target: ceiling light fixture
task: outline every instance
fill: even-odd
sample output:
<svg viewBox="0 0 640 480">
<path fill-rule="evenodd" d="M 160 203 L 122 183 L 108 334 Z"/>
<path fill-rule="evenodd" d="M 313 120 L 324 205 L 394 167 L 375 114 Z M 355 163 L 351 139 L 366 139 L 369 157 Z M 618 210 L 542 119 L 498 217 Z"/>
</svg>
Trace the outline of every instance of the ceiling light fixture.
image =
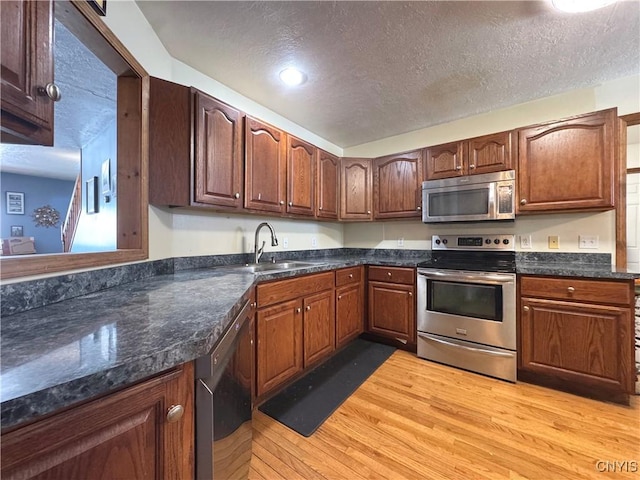
<svg viewBox="0 0 640 480">
<path fill-rule="evenodd" d="M 566 12 L 573 13 L 584 12 L 598 9 L 616 2 L 618 0 L 551 0 L 554 7 L 559 10 Z"/>
<path fill-rule="evenodd" d="M 306 81 L 306 77 L 304 73 L 297 69 L 293 67 L 288 67 L 280 72 L 279 75 L 281 81 L 290 86 L 296 86 L 301 84 Z"/>
</svg>

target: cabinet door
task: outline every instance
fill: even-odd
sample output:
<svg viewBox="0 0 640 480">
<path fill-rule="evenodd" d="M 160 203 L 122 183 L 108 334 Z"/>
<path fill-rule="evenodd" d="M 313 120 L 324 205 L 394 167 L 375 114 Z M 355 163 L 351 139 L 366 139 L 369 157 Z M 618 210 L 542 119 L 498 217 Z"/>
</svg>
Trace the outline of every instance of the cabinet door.
<svg viewBox="0 0 640 480">
<path fill-rule="evenodd" d="M 414 290 L 413 286 L 379 282 L 375 281 L 369 281 L 368 331 L 405 343 L 415 343 L 416 330 L 415 315 Z"/>
<path fill-rule="evenodd" d="M 349 285 L 336 289 L 336 348 L 338 348 L 355 338 L 363 331 L 363 293 L 361 283 Z"/>
<path fill-rule="evenodd" d="M 339 183 L 340 179 L 339 170 L 339 158 L 321 150 L 318 151 L 317 182 L 317 208 L 316 213 L 317 217 L 333 219 L 338 219 L 339 201 Z"/>
<path fill-rule="evenodd" d="M 257 311 L 257 396 L 261 395 L 284 382 L 293 375 L 301 371 L 303 367 L 302 346 L 302 308 L 301 301 L 293 300 Z"/>
<path fill-rule="evenodd" d="M 374 189 L 374 215 L 376 219 L 393 218 L 402 218 L 419 217 L 421 208 L 422 155 L 422 150 L 378 158 L 373 161 Z"/>
<path fill-rule="evenodd" d="M 467 141 L 468 149 L 468 156 L 467 161 L 469 174 L 481 174 L 513 169 L 512 131 L 508 131 L 474 138 Z"/>
<path fill-rule="evenodd" d="M 287 140 L 287 213 L 300 215 L 311 216 L 315 216 L 315 171 L 317 155 L 317 148 L 310 144 L 292 136 L 288 135 Z"/>
<path fill-rule="evenodd" d="M 615 129 L 616 110 L 612 109 L 549 124 L 520 129 L 518 133 L 518 175 L 519 199 L 518 212 L 566 211 L 585 209 L 606 209 L 614 207 L 613 186 L 616 158 L 614 133 Z"/>
<path fill-rule="evenodd" d="M 371 159 L 342 159 L 341 166 L 341 209 L 340 218 L 348 220 L 372 220 L 372 184 Z"/>
<path fill-rule="evenodd" d="M 425 149 L 424 160 L 424 176 L 425 180 L 432 180 L 459 176 L 467 174 L 467 169 L 464 160 L 464 142 L 460 141 L 429 147 Z"/>
<path fill-rule="evenodd" d="M 53 1 L 0 1 L 0 16 L 2 20 L 0 49 L 1 65 L 1 119 L 2 141 L 39 144 L 49 146 L 53 145 L 54 102 L 46 94 L 42 94 L 38 91 L 54 81 L 53 56 Z"/>
<path fill-rule="evenodd" d="M 333 290 L 329 290 L 303 299 L 304 317 L 303 335 L 304 363 L 305 368 L 309 366 L 333 352 L 335 348 L 335 317 L 334 294 Z"/>
<path fill-rule="evenodd" d="M 193 416 L 193 389 L 194 381 L 192 365 L 188 363 L 182 370 L 166 374 L 138 385 L 2 435 L 2 478 L 112 479 L 117 478 L 130 479 L 193 478 L 193 457 L 194 439 Z M 184 413 L 177 421 L 169 422 L 167 417 L 168 409 L 174 405 L 183 405 Z"/>
<path fill-rule="evenodd" d="M 631 331 L 630 308 L 576 303 L 522 297 L 521 328 L 520 369 L 526 371 L 553 377 L 561 381 L 569 382 L 593 389 L 600 388 L 611 391 L 632 392 L 633 386 L 633 344 Z"/>
<path fill-rule="evenodd" d="M 246 154 L 245 163 L 245 207 L 249 209 L 280 213 L 285 211 L 286 154 L 286 133 L 248 116 L 246 118 L 245 139 Z"/>
<path fill-rule="evenodd" d="M 239 209 L 243 207 L 243 169 L 242 146 L 242 114 L 237 110 L 200 92 L 195 92 L 195 152 L 194 167 L 195 181 L 194 197 L 195 202 Z"/>
</svg>

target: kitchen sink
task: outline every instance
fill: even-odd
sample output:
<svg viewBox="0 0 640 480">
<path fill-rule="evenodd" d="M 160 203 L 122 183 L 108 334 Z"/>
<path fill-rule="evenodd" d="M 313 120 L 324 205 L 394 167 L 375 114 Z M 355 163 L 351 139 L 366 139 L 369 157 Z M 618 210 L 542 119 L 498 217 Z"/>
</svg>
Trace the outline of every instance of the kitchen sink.
<svg viewBox="0 0 640 480">
<path fill-rule="evenodd" d="M 281 262 L 264 263 L 252 264 L 248 264 L 243 267 L 239 267 L 242 269 L 254 273 L 269 271 L 278 271 L 295 269 L 300 268 L 310 267 L 320 265 L 316 262 L 292 261 L 279 261 Z"/>
</svg>

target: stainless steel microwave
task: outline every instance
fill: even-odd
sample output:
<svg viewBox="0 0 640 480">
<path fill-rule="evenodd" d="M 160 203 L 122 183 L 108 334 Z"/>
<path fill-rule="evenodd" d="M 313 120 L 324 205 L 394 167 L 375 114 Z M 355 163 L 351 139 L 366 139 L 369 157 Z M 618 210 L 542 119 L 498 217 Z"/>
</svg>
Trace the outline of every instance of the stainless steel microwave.
<svg viewBox="0 0 640 480">
<path fill-rule="evenodd" d="M 515 170 L 505 171 L 428 181 L 422 183 L 422 219 L 424 223 L 464 222 L 481 221 L 515 220 Z"/>
</svg>

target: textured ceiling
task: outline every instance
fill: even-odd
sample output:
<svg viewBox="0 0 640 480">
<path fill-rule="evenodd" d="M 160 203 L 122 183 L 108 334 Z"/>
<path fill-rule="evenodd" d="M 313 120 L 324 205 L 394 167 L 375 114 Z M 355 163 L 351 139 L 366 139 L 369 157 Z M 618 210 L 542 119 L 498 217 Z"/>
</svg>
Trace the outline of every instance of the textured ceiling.
<svg viewBox="0 0 640 480">
<path fill-rule="evenodd" d="M 80 170 L 81 148 L 86 145 L 102 131 L 105 125 L 116 122 L 116 76 L 104 64 L 57 20 L 55 26 L 54 66 L 55 83 L 61 88 L 62 99 L 54 105 L 54 147 L 0 144 L 0 170 L 5 172 L 62 179 L 75 180 Z"/>
<path fill-rule="evenodd" d="M 172 56 L 341 147 L 348 147 L 582 87 L 640 73 L 640 0 L 625 1 L 595 12 L 571 15 L 554 11 L 547 1 L 526 1 L 316 2 L 172 1 L 136 0 L 139 7 Z M 278 81 L 278 72 L 288 65 L 297 65 L 307 73 L 308 81 L 300 87 L 287 88 Z"/>
</svg>

